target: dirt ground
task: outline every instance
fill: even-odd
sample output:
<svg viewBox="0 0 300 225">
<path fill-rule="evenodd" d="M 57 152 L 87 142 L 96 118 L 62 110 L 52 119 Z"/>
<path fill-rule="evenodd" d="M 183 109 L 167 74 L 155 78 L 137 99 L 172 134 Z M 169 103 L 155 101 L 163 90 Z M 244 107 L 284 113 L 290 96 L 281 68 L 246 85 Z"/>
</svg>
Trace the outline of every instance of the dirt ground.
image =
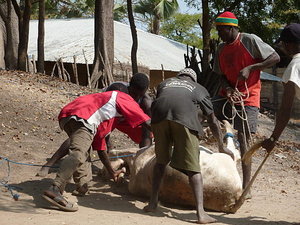
<svg viewBox="0 0 300 225">
<path fill-rule="evenodd" d="M 45 178 L 35 176 L 40 167 L 10 163 L 9 170 L 6 160 L 0 160 L 0 182 L 6 181 L 17 189 L 12 192 L 20 195 L 19 200 L 14 202 L 10 192 L 0 184 L 0 224 L 28 225 L 37 224 L 66 224 L 70 225 L 93 224 L 113 225 L 118 224 L 126 225 L 139 224 L 147 225 L 160 224 L 189 224 L 197 219 L 194 210 L 168 206 L 161 206 L 156 213 L 145 214 L 142 210 L 148 199 L 136 197 L 128 193 L 126 183 L 118 184 L 105 180 L 94 173 L 93 186 L 89 195 L 85 197 L 74 197 L 69 192 L 75 187 L 70 184 L 65 195 L 72 201 L 78 202 L 79 212 L 69 213 L 52 209 L 40 196 L 43 190 L 48 187 L 55 173 L 51 173 Z M 24 74 L 26 73 L 0 71 L 0 156 L 4 157 L 19 163 L 42 164 L 55 152 L 66 136 L 58 127 L 57 116 L 61 107 L 80 95 L 91 93 L 89 89 L 53 79 L 47 76 Z M 252 199 L 246 201 L 236 214 L 226 214 L 218 212 L 209 212 L 210 215 L 219 221 L 215 224 L 252 225 L 283 225 L 300 224 L 300 193 L 300 127 L 291 125 L 285 132 L 276 150 L 266 163 L 254 184 L 252 191 Z M 260 115 L 258 137 L 269 136 L 273 126 L 273 121 L 265 115 Z M 115 148 L 120 149 L 135 146 L 124 134 L 115 132 L 112 138 Z M 254 156 L 254 172 L 264 156 L 265 152 L 261 151 Z"/>
</svg>

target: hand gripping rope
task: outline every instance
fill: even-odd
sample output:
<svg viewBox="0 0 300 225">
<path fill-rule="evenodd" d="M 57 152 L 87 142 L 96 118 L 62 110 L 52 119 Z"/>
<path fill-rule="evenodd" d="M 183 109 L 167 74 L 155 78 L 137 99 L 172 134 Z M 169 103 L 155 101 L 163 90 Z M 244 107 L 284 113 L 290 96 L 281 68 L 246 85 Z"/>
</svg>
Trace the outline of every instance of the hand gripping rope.
<svg viewBox="0 0 300 225">
<path fill-rule="evenodd" d="M 248 120 L 244 104 L 244 101 L 249 98 L 250 94 L 249 93 L 249 89 L 248 89 L 246 81 L 245 82 L 245 86 L 247 94 L 246 95 L 240 92 L 237 87 L 238 82 L 236 82 L 234 94 L 228 99 L 227 100 L 223 106 L 222 111 L 223 116 L 228 120 L 231 120 L 234 127 L 234 120 L 237 115 L 241 120 L 242 120 L 244 141 L 246 144 L 246 133 L 245 122 L 247 125 L 247 131 L 249 135 L 249 139 L 251 144 L 253 144 L 252 138 L 250 134 L 250 129 Z M 232 113 L 231 117 L 228 117 L 225 113 L 225 108 L 227 104 L 231 104 L 232 112 Z M 237 104 L 241 105 L 241 113 L 239 113 L 235 106 Z"/>
</svg>

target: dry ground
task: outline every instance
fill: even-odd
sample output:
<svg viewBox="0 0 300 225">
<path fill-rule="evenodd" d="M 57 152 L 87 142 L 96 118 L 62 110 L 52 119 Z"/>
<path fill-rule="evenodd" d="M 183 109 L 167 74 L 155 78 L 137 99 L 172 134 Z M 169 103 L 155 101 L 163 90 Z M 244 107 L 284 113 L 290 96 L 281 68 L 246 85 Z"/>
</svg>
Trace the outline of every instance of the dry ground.
<svg viewBox="0 0 300 225">
<path fill-rule="evenodd" d="M 34 176 L 40 167 L 10 164 L 10 171 L 7 170 L 7 162 L 2 160 L 0 164 L 0 180 L 9 180 L 9 184 L 14 185 L 19 189 L 13 192 L 20 195 L 19 201 L 14 201 L 7 189 L 0 185 L 0 224 L 28 225 L 37 224 L 68 224 L 72 225 L 91 224 L 125 224 L 170 224 L 174 225 L 181 224 L 189 224 L 196 219 L 195 210 L 161 206 L 157 213 L 145 214 L 142 210 L 147 200 L 130 195 L 127 190 L 126 183 L 118 185 L 109 181 L 105 181 L 95 174 L 91 194 L 83 198 L 76 198 L 67 191 L 66 196 L 73 201 L 77 201 L 80 208 L 78 212 L 68 213 L 50 209 L 48 204 L 40 197 L 41 191 L 47 188 L 55 174 L 51 173 L 46 179 Z M 66 137 L 64 133 L 60 131 L 56 118 L 61 107 L 79 95 L 90 93 L 93 91 L 72 84 L 59 81 L 46 76 L 25 74 L 26 73 L 0 71 L 0 155 L 16 162 L 42 164 L 53 153 Z M 283 225 L 300 224 L 300 184 L 300 155 L 300 128 L 295 126 L 286 130 L 278 147 L 259 174 L 252 191 L 253 198 L 245 203 L 236 214 L 227 214 L 216 212 L 209 212 L 209 214 L 219 220 L 216 224 L 253 225 Z M 266 116 L 261 115 L 258 136 L 269 136 L 273 127 L 273 121 Z M 115 147 L 120 149 L 133 146 L 132 142 L 123 134 L 115 132 L 113 139 Z M 265 154 L 261 152 L 254 157 L 254 171 Z M 69 191 L 73 188 L 71 184 L 68 189 Z"/>
</svg>

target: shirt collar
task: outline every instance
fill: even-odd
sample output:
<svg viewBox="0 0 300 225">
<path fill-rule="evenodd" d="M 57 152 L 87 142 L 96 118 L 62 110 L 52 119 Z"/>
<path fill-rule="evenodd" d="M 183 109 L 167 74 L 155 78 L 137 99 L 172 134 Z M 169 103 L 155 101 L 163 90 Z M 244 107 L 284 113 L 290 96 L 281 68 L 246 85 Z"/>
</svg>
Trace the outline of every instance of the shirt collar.
<svg viewBox="0 0 300 225">
<path fill-rule="evenodd" d="M 298 54 L 293 55 L 293 59 L 296 58 L 300 58 L 300 53 L 296 53 Z"/>
</svg>

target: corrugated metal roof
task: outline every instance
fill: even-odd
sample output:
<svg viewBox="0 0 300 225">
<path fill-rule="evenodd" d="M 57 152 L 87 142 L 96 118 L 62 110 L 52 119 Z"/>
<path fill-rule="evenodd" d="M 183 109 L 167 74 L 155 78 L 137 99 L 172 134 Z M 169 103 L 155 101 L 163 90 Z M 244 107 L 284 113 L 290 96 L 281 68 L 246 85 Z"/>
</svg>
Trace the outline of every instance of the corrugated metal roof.
<svg viewBox="0 0 300 225">
<path fill-rule="evenodd" d="M 94 56 L 94 19 L 55 19 L 45 21 L 45 61 L 55 61 L 59 58 L 63 58 L 63 62 L 73 62 L 73 56 L 76 55 L 78 63 L 85 63 L 85 60 L 83 56 L 83 51 L 84 49 L 88 63 L 92 64 Z M 180 43 L 161 36 L 152 34 L 138 29 L 137 31 L 138 39 L 138 50 L 137 54 L 138 64 L 149 67 L 151 69 L 161 69 L 161 64 L 163 64 L 164 69 L 167 70 L 178 71 L 185 67 L 184 59 L 184 55 L 186 52 L 186 45 Z M 130 27 L 127 25 L 114 21 L 114 39 L 115 51 L 114 49 L 115 60 L 124 63 L 130 63 L 130 59 L 132 42 Z M 28 54 L 37 56 L 38 21 L 33 19 L 30 23 L 30 29 Z"/>
</svg>

